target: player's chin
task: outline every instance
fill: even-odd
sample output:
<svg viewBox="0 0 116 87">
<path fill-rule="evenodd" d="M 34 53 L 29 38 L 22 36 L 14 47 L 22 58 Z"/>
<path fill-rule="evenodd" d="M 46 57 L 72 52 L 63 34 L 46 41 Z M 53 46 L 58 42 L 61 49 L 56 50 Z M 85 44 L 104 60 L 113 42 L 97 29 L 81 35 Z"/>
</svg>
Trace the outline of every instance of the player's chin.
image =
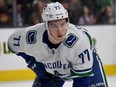
<svg viewBox="0 0 116 87">
<path fill-rule="evenodd" d="M 64 36 L 60 37 L 58 37 L 57 40 L 60 41 L 60 42 L 64 40 Z"/>
</svg>

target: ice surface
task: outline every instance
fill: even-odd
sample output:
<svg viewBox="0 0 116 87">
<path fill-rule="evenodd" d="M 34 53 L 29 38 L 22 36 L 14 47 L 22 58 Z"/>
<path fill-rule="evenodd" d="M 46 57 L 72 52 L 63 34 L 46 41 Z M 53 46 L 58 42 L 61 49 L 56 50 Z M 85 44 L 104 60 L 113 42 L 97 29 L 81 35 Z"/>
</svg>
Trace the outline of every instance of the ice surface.
<svg viewBox="0 0 116 87">
<path fill-rule="evenodd" d="M 33 82 L 32 80 L 30 81 L 25 81 L 11 82 L 0 82 L 0 87 L 31 87 L 31 86 Z M 107 78 L 109 86 L 110 87 L 116 87 L 116 76 L 108 76 Z M 72 82 L 66 82 L 63 87 L 72 87 Z"/>
</svg>

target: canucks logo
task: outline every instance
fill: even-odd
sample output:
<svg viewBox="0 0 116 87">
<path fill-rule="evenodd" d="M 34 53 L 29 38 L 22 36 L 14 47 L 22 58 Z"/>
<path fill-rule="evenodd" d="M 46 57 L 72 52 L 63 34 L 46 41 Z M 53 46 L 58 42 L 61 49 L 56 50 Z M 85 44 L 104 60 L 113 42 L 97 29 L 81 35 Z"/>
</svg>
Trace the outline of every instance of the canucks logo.
<svg viewBox="0 0 116 87">
<path fill-rule="evenodd" d="M 70 33 L 66 39 L 64 41 L 64 45 L 65 45 L 70 48 L 74 46 L 74 44 L 78 41 L 78 37 L 71 33 Z"/>
<path fill-rule="evenodd" d="M 27 32 L 26 36 L 26 40 L 28 44 L 34 44 L 36 41 L 36 37 L 37 31 L 33 30 L 31 30 Z"/>
</svg>

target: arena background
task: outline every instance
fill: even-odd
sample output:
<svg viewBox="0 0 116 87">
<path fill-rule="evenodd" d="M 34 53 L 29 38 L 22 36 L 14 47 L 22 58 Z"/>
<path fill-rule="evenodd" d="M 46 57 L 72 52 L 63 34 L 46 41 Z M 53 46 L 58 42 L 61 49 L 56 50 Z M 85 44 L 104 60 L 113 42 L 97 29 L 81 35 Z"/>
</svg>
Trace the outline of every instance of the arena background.
<svg viewBox="0 0 116 87">
<path fill-rule="evenodd" d="M 116 77 L 116 33 L 116 9 L 115 11 L 116 5 L 116 1 L 114 0 L 69 0 L 60 0 L 60 2 L 67 7 L 68 4 L 71 8 L 68 9 L 68 10 L 70 14 L 70 22 L 76 25 L 78 26 L 76 27 L 82 27 L 87 29 L 92 36 L 92 37 L 95 42 L 95 46 L 98 53 L 103 63 L 103 64 L 107 77 L 114 77 L 116 81 Z M 34 80 L 35 75 L 32 71 L 27 68 L 26 65 L 25 61 L 20 57 L 17 56 L 10 51 L 7 46 L 7 40 L 10 35 L 11 34 L 16 30 L 22 28 L 33 25 L 34 24 L 39 23 L 42 21 L 40 15 L 41 14 L 34 13 L 37 11 L 37 5 L 40 9 L 43 2 L 46 2 L 51 1 L 49 0 L 4 0 L 0 0 L 0 11 L 0 15 L 2 15 L 4 16 L 0 16 L 0 83 L 5 82 L 24 81 Z M 84 5 L 88 6 L 90 11 L 92 10 L 94 14 L 95 15 L 92 14 L 93 19 L 91 21 L 87 22 L 82 22 L 82 19 L 79 23 L 79 18 L 81 18 L 82 14 L 79 16 L 79 14 L 74 12 L 79 12 L 82 10 L 78 9 L 80 6 L 80 4 L 82 8 Z M 107 11 L 111 14 L 110 15 L 106 13 L 101 15 L 99 12 L 99 10 L 106 11 L 103 9 L 108 7 L 110 6 L 110 10 Z M 94 9 L 96 11 L 95 12 L 90 8 L 94 8 L 91 6 L 94 6 L 91 1 L 96 1 L 98 7 Z M 76 9 L 72 10 L 74 5 L 72 7 L 72 4 L 75 4 L 75 2 L 77 6 Z M 59 1 L 59 0 L 50 0 L 52 1 Z M 72 1 L 70 5 L 69 2 L 69 1 Z M 20 15 L 23 15 L 23 17 L 20 17 Z M 1 3 L 5 3 L 6 4 L 1 4 Z M 78 3 L 76 2 L 74 1 L 78 1 Z M 30 11 L 30 7 L 32 11 Z M 4 87 L 2 86 L 0 86 L 0 87 Z M 1 8 L 2 7 L 3 5 L 3 8 Z M 22 14 L 17 14 L 20 13 Z M 78 18 L 77 20 L 75 19 Z"/>
</svg>

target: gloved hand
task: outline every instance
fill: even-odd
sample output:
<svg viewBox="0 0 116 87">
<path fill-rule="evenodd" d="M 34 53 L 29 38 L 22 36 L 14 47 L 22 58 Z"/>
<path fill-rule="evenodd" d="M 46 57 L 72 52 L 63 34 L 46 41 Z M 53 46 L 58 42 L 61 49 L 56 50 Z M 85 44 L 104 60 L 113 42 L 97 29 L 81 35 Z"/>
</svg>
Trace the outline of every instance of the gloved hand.
<svg viewBox="0 0 116 87">
<path fill-rule="evenodd" d="M 24 53 L 19 53 L 16 55 L 21 56 L 22 56 L 25 60 L 28 65 L 26 66 L 35 72 L 37 76 L 34 82 L 32 87 L 42 87 L 40 86 L 45 87 L 62 87 L 62 86 L 64 83 L 64 81 L 58 77 L 57 77 L 46 72 L 45 67 L 44 69 L 44 64 L 36 61 L 34 57 L 27 55 Z"/>
<path fill-rule="evenodd" d="M 16 55 L 23 57 L 28 65 L 26 66 L 29 68 L 34 71 L 39 78 L 47 78 L 46 73 L 46 71 L 44 67 L 43 63 L 37 62 L 34 57 L 28 55 L 24 53 L 21 53 L 21 52 Z"/>
</svg>

